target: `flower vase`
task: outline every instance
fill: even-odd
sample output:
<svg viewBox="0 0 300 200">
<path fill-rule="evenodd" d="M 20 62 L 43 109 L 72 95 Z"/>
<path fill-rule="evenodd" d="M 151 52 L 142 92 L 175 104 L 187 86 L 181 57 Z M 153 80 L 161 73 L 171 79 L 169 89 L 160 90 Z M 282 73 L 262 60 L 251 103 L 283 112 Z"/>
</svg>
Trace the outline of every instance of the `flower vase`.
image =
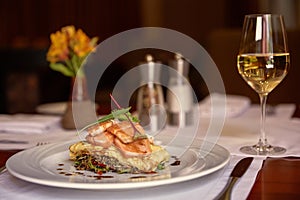
<svg viewBox="0 0 300 200">
<path fill-rule="evenodd" d="M 64 129 L 80 129 L 93 122 L 96 120 L 95 104 L 91 102 L 88 92 L 86 77 L 83 74 L 82 76 L 72 77 L 71 84 L 72 82 L 72 88 L 69 100 L 67 103 L 67 107 L 61 121 L 61 124 Z"/>
</svg>

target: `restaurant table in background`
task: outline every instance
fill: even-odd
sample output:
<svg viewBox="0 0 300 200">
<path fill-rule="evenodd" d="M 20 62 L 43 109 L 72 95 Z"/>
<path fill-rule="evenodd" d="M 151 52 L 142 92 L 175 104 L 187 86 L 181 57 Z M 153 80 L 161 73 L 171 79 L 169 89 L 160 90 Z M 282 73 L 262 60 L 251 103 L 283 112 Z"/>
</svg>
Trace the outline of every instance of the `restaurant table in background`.
<svg viewBox="0 0 300 200">
<path fill-rule="evenodd" d="M 124 191 L 104 191 L 67 189 L 43 186 L 22 181 L 12 176 L 6 172 L 0 175 L 0 180 L 1 190 L 0 199 L 23 199 L 36 197 L 48 199 L 54 198 L 54 192 L 58 199 L 82 199 L 83 197 L 87 199 L 105 198 L 110 199 L 138 199 L 143 193 L 146 199 L 180 199 L 184 198 L 195 199 L 202 197 L 206 199 L 212 199 L 222 188 L 222 182 L 226 182 L 229 174 L 236 162 L 240 159 L 245 156 L 238 151 L 239 147 L 247 143 L 256 142 L 258 135 L 258 126 L 253 125 L 259 122 L 259 106 L 253 105 L 244 111 L 240 115 L 232 117 L 226 118 L 225 124 L 222 133 L 217 143 L 230 150 L 231 156 L 229 164 L 222 169 L 212 174 L 196 179 L 180 183 L 172 184 L 166 186 Z M 288 151 L 283 156 L 268 157 L 256 156 L 251 166 L 241 180 L 236 186 L 233 191 L 233 199 L 245 199 L 248 195 L 248 199 L 299 199 L 300 193 L 298 190 L 300 177 L 300 147 L 298 147 L 300 142 L 300 119 L 291 118 L 295 107 L 292 105 L 278 105 L 274 113 L 267 118 L 267 130 L 270 141 L 287 147 Z M 33 146 L 38 141 L 42 140 L 50 142 L 54 142 L 74 137 L 73 132 L 65 132 L 59 129 L 54 133 L 48 133 L 43 135 L 39 135 L 34 142 L 27 144 Z M 20 150 L 0 150 L 0 164 L 3 164 L 7 158 Z M 209 118 L 201 118 L 201 128 L 203 124 L 209 125 Z M 167 131 L 165 135 L 172 134 L 172 131 Z M 3 134 L 0 134 L 2 140 Z M 241 186 L 242 182 L 245 185 Z"/>
</svg>

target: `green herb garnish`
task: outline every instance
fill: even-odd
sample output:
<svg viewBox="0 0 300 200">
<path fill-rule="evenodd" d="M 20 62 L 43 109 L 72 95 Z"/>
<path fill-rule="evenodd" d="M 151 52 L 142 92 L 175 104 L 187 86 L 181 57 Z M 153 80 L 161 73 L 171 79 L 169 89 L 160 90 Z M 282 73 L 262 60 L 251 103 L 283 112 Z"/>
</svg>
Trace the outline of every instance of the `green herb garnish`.
<svg viewBox="0 0 300 200">
<path fill-rule="evenodd" d="M 123 108 L 117 109 L 112 111 L 111 115 L 113 115 L 113 118 L 116 119 L 120 120 L 121 121 L 128 120 L 129 117 L 129 121 L 130 120 L 137 123 L 138 121 L 139 123 L 139 119 L 137 117 L 130 115 L 132 114 L 128 111 L 132 108 L 130 107 L 124 109 Z M 128 110 L 127 111 L 127 112 L 124 111 Z"/>
<path fill-rule="evenodd" d="M 95 122 L 92 123 L 86 126 L 85 127 L 78 131 L 78 135 L 79 134 L 86 129 L 96 124 L 104 122 L 110 120 L 116 119 L 121 121 L 128 120 L 127 116 L 128 118 L 134 122 L 139 122 L 138 118 L 131 115 L 132 114 L 128 111 L 132 108 L 130 107 L 126 108 L 116 109 L 112 111 L 111 112 L 111 113 L 99 119 Z"/>
<path fill-rule="evenodd" d="M 127 114 L 128 113 L 124 113 L 125 116 L 130 123 L 132 127 L 134 130 L 134 136 L 133 138 L 134 140 L 139 139 L 144 139 L 148 137 L 144 134 L 140 133 L 138 129 L 134 126 L 133 122 Z M 110 93 L 110 96 L 112 100 L 119 109 L 123 109 L 122 108 Z"/>
<path fill-rule="evenodd" d="M 158 170 L 162 170 L 165 169 L 165 164 L 166 163 L 162 162 L 158 164 L 157 168 Z"/>
</svg>

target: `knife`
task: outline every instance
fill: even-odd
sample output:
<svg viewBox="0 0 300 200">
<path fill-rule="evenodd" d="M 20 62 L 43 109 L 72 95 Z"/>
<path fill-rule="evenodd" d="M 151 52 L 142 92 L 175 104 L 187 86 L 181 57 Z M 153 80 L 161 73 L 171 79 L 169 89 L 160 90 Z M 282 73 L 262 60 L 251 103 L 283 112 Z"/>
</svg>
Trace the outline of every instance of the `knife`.
<svg viewBox="0 0 300 200">
<path fill-rule="evenodd" d="M 228 181 L 225 187 L 224 188 L 215 199 L 216 200 L 227 200 L 231 199 L 231 191 L 238 179 L 242 177 L 249 167 L 253 160 L 253 157 L 247 157 L 242 159 L 236 164 L 236 165 L 231 173 Z"/>
</svg>

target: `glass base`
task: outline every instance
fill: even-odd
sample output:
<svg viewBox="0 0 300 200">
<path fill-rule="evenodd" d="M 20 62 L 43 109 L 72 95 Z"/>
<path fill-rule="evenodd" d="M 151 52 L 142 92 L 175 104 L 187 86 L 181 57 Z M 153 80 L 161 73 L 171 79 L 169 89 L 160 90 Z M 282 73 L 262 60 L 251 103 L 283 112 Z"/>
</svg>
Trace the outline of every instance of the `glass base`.
<svg viewBox="0 0 300 200">
<path fill-rule="evenodd" d="M 249 146 L 245 146 L 240 148 L 240 151 L 246 154 L 255 155 L 278 155 L 282 154 L 286 152 L 286 149 L 282 147 L 275 146 L 269 145 L 263 145 L 255 144 L 257 145 Z"/>
</svg>

